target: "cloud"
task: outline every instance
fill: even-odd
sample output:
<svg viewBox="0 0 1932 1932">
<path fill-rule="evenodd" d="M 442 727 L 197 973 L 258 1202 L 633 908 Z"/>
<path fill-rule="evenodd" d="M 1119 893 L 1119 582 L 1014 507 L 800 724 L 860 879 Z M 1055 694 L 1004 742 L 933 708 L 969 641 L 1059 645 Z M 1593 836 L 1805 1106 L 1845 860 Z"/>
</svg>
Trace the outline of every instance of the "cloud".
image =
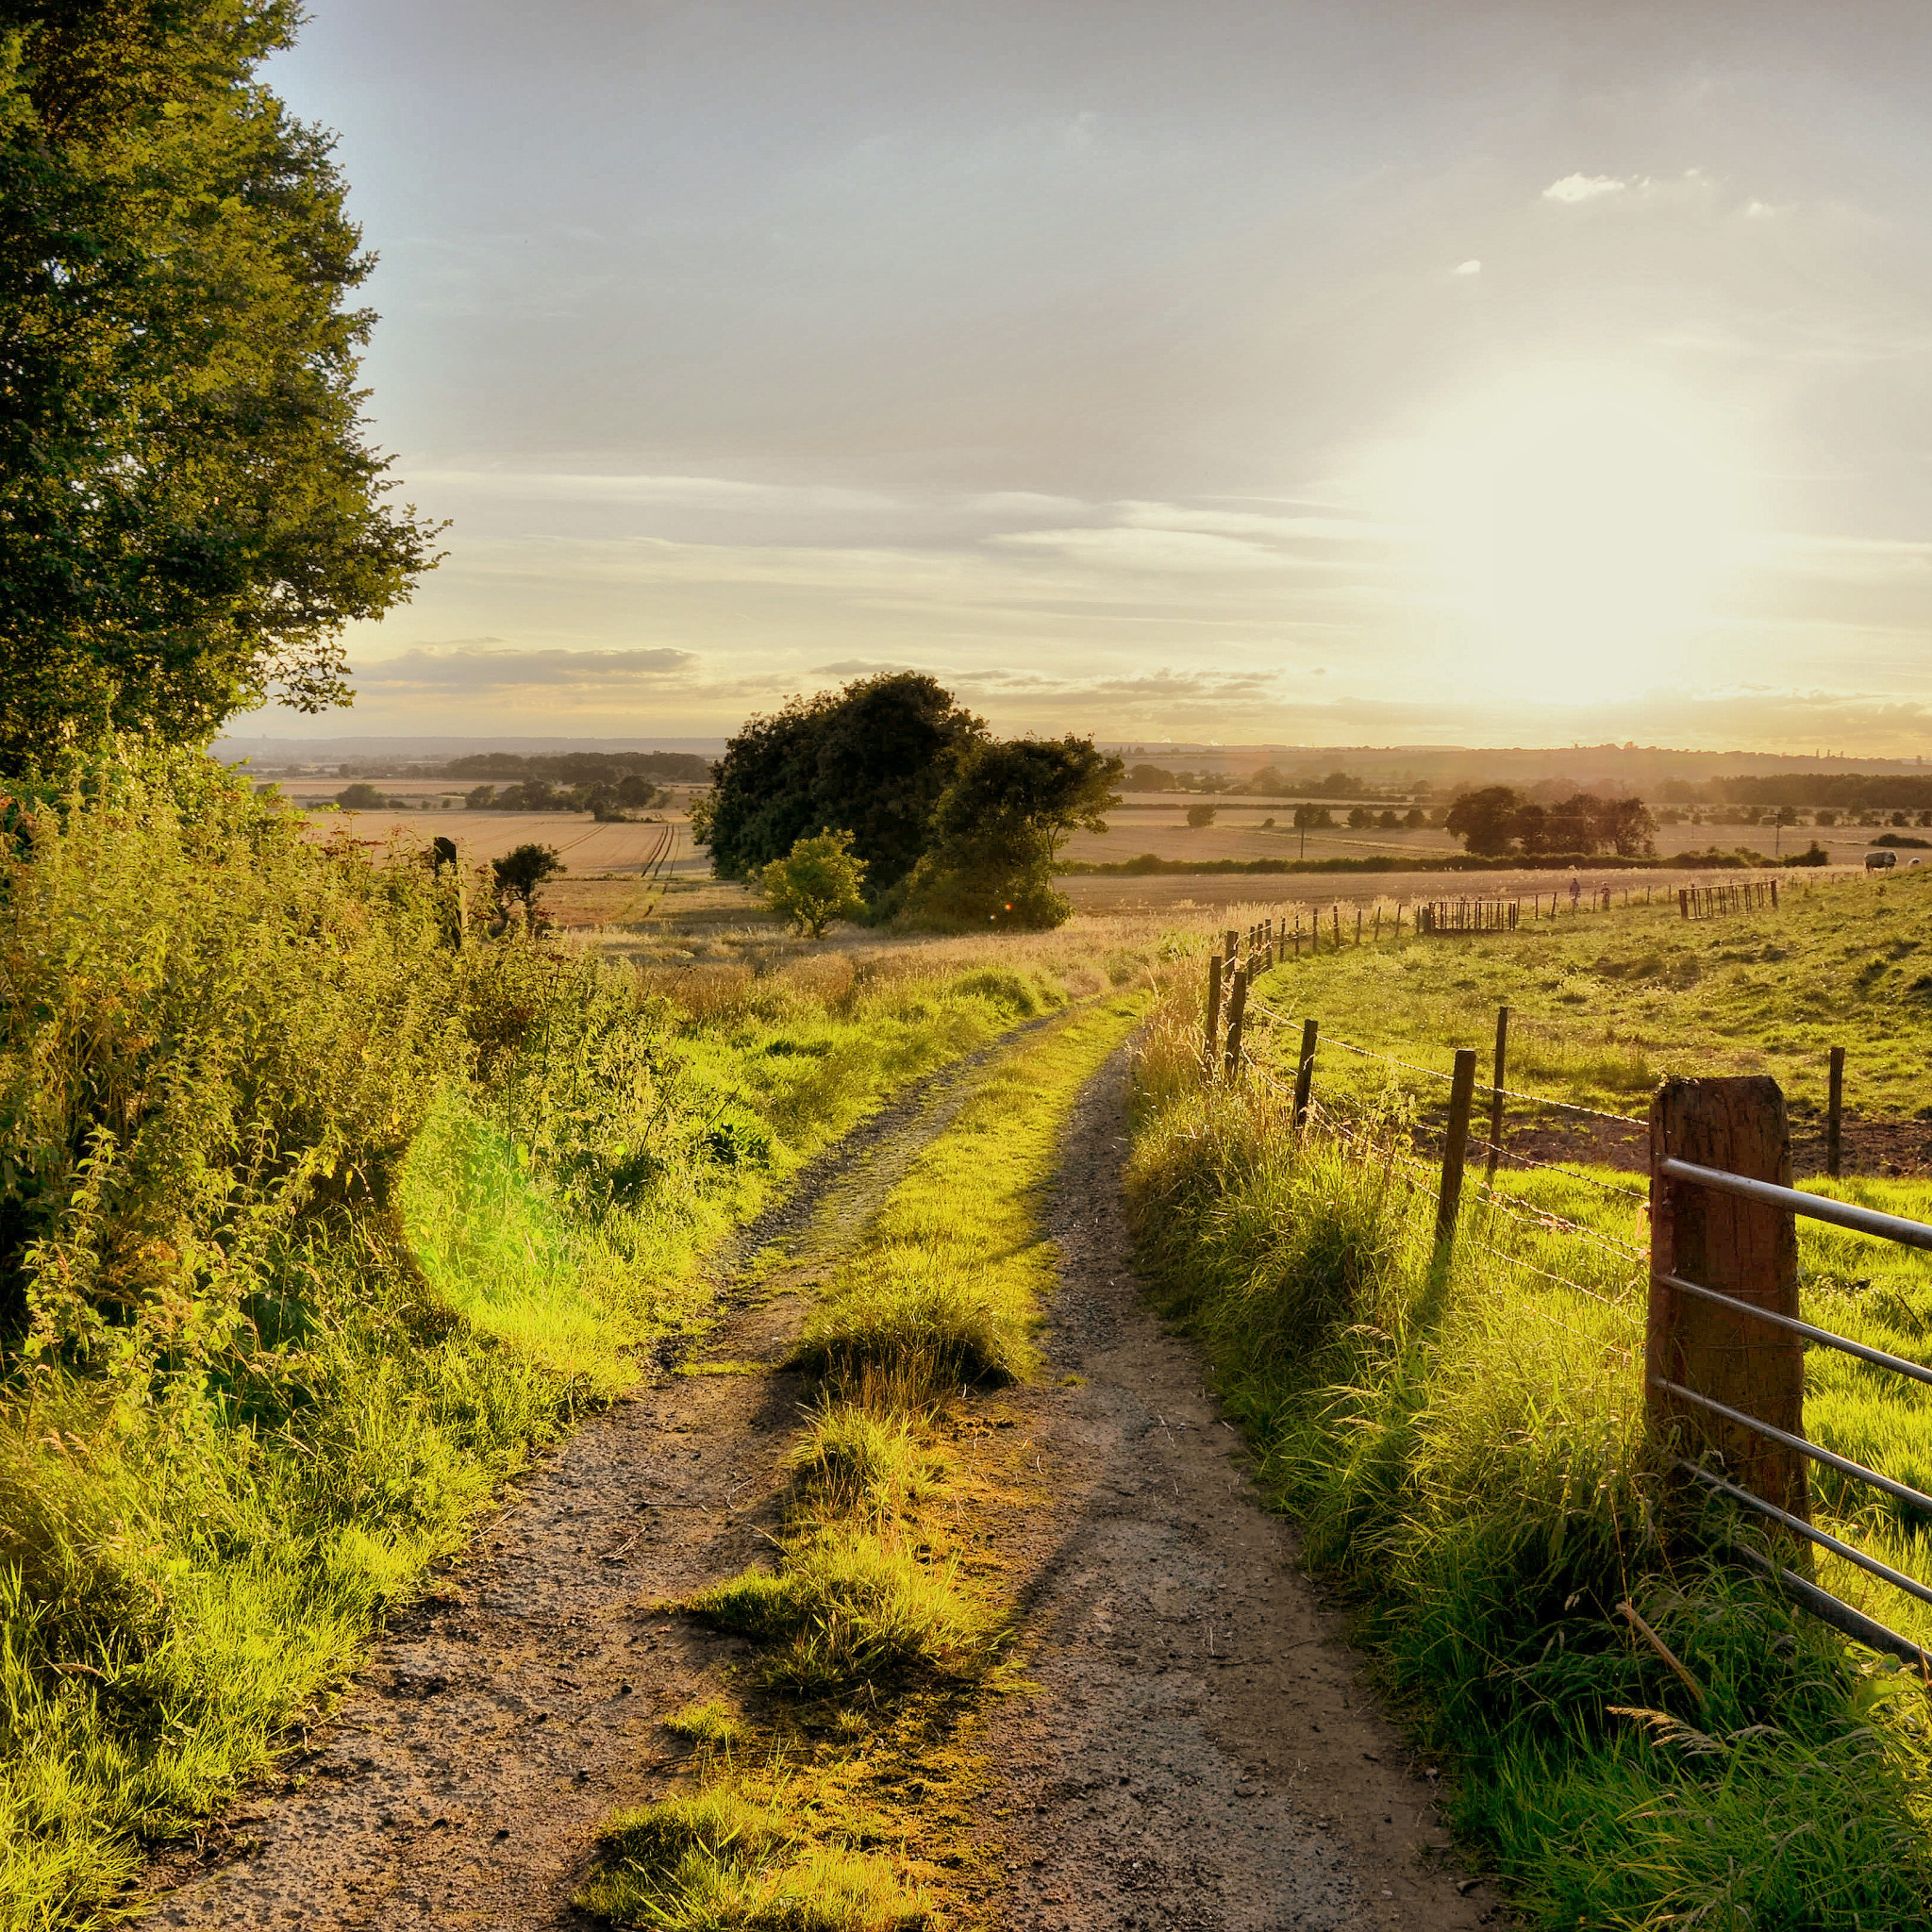
<svg viewBox="0 0 1932 1932">
<path fill-rule="evenodd" d="M 1145 525 L 1123 526 L 1053 529 L 1000 534 L 990 541 L 1006 547 L 1050 551 L 1080 563 L 1152 572 L 1211 573 L 1320 566 L 1232 535 Z"/>
<path fill-rule="evenodd" d="M 1588 175 L 1577 173 L 1560 178 L 1548 186 L 1542 192 L 1542 199 L 1567 204 L 1574 204 L 1625 192 L 1632 185 L 1628 180 L 1607 175 Z"/>
<path fill-rule="evenodd" d="M 1470 277 L 1478 276 L 1482 271 L 1482 261 L 1473 258 L 1458 263 L 1454 272 L 1457 276 Z"/>
<path fill-rule="evenodd" d="M 553 693 L 675 678 L 699 663 L 696 654 L 671 648 L 576 651 L 555 649 L 524 650 L 491 648 L 479 642 L 421 648 L 372 662 L 356 674 L 358 688 L 378 697 L 410 693 L 463 695 L 528 688 Z"/>
<path fill-rule="evenodd" d="M 919 667 L 908 663 L 853 659 L 844 659 L 812 667 L 812 675 L 852 678 L 918 671 Z"/>
</svg>

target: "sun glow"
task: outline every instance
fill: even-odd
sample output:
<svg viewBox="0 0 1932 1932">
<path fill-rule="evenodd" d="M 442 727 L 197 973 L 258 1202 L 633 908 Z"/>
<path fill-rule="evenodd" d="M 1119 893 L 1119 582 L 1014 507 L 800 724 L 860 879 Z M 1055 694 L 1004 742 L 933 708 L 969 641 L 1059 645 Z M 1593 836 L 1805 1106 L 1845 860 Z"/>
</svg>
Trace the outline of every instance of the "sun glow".
<svg viewBox="0 0 1932 1932">
<path fill-rule="evenodd" d="M 1737 552 L 1740 514 L 1734 473 L 1693 404 L 1650 387 L 1608 377 L 1568 373 L 1516 382 L 1459 413 L 1430 439 L 1421 482 L 1423 518 L 1436 532 L 1462 602 L 1476 621 L 1487 667 L 1495 682 L 1521 695 L 1571 700 L 1640 687 L 1669 667 L 1703 624 Z"/>
</svg>

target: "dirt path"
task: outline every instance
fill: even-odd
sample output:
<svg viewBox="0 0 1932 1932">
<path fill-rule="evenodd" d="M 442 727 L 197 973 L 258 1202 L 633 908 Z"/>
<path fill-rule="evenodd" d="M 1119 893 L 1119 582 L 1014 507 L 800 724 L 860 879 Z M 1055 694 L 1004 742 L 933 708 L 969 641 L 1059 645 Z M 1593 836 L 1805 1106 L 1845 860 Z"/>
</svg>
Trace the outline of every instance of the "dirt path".
<svg viewBox="0 0 1932 1932">
<path fill-rule="evenodd" d="M 1474 1927 L 1496 1919 L 1496 1899 L 1448 1858 L 1429 1777 L 1412 1773 L 1403 1742 L 1379 1714 L 1340 1625 L 1297 1567 L 1294 1532 L 1261 1509 L 1191 1347 L 1160 1332 L 1135 1284 L 1120 1201 L 1124 1054 L 1086 1091 L 1073 1125 L 1049 1214 L 1063 1258 L 1046 1384 L 1027 1393 L 1029 1433 L 1047 1449 L 1057 1498 L 1026 1629 L 1041 1696 L 1014 1702 L 991 1726 L 991 1758 L 1005 1768 L 988 1829 L 1003 1841 L 1008 1878 L 1000 1923 L 1024 1932 L 1271 1932 L 1287 1927 Z M 1085 1375 L 1084 1387 L 1054 1386 L 1065 1374 Z"/>
<path fill-rule="evenodd" d="M 1119 1201 L 1124 1054 L 1082 1096 L 1049 1209 L 1064 1264 L 1051 1331 L 1052 1374 L 998 1397 L 1042 1457 L 1044 1507 L 1012 1530 L 1028 1584 L 1023 1644 L 1039 1692 L 996 1705 L 979 1736 L 999 1774 L 981 1823 L 1003 1880 L 995 1922 L 1014 1932 L 1274 1932 L 1274 1928 L 1474 1927 L 1495 1917 L 1494 1901 L 1444 1858 L 1428 1779 L 1411 1774 L 1400 1740 L 1378 1716 L 1334 1619 L 1295 1568 L 1292 1532 L 1259 1507 L 1191 1351 L 1146 1315 L 1132 1276 Z M 488 1928 L 522 1932 L 588 1924 L 570 1904 L 611 1807 L 661 1795 L 674 1764 L 658 1725 L 675 1709 L 715 1691 L 717 1671 L 743 1646 L 650 1607 L 746 1567 L 779 1525 L 779 1461 L 804 1392 L 791 1374 L 676 1375 L 598 1416 L 531 1474 L 437 1593 L 393 1624 L 333 1724 L 275 1795 L 258 1794 L 156 1871 L 179 1881 L 149 1923 L 194 1928 Z M 925 1144 L 952 1120 L 1001 1043 L 931 1083 L 824 1159 L 789 1204 L 734 1243 L 732 1307 L 701 1350 L 708 1361 L 773 1364 L 787 1352 L 817 1282 Z"/>
<path fill-rule="evenodd" d="M 334 1721 L 274 1797 L 258 1793 L 157 1864 L 151 1884 L 177 1882 L 148 1923 L 167 1926 L 327 1932 L 339 1927 L 543 1928 L 591 1924 L 569 1905 L 608 1809 L 654 1791 L 656 1726 L 698 1693 L 714 1667 L 744 1646 L 649 1608 L 746 1567 L 778 1525 L 776 1458 L 797 1420 L 798 1378 L 783 1374 L 674 1376 L 601 1413 L 530 1473 L 441 1588 L 392 1624 Z M 816 1276 L 971 1093 L 1004 1041 L 942 1074 L 822 1158 L 784 1206 L 738 1237 L 722 1266 L 758 1274 L 699 1351 L 704 1360 L 774 1363 L 790 1349 Z"/>
</svg>

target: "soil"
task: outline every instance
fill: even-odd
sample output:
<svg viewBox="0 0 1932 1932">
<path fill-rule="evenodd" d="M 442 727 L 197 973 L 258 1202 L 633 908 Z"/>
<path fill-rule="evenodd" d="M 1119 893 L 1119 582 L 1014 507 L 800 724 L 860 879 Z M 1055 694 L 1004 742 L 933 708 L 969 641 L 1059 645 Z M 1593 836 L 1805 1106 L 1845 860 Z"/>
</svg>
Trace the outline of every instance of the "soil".
<svg viewBox="0 0 1932 1932">
<path fill-rule="evenodd" d="M 1648 1174 L 1648 1127 L 1598 1119 L 1581 1119 L 1557 1125 L 1507 1125 L 1502 1141 L 1507 1154 L 1521 1154 L 1541 1162 L 1603 1164 L 1630 1173 Z M 1840 1171 L 1844 1175 L 1925 1177 L 1932 1174 L 1932 1120 L 1870 1118 L 1846 1114 L 1840 1122 Z M 1826 1172 L 1825 1135 L 1822 1118 L 1792 1116 L 1790 1125 L 1793 1178 L 1816 1178 Z"/>
<path fill-rule="evenodd" d="M 1412 1764 L 1345 1641 L 1344 1624 L 1300 1571 L 1293 1529 L 1263 1509 L 1194 1352 L 1148 1315 L 1133 1274 L 1122 1211 L 1124 1053 L 1082 1096 L 1047 1211 L 1063 1257 L 1045 1377 L 1000 1398 L 1039 1459 L 1034 1508 L 1007 1553 L 1026 1573 L 1019 1651 L 1032 1688 L 991 1706 L 979 1737 L 993 1772 L 978 1810 L 987 1868 L 1002 1874 L 993 1921 L 1017 1932 L 1274 1932 L 1274 1928 L 1474 1927 L 1498 1918 L 1494 1895 L 1451 1858 L 1432 1767 Z M 324 1932 L 336 1927 L 565 1928 L 591 1924 L 571 1906 L 610 1809 L 663 1795 L 683 1757 L 661 1720 L 705 1695 L 742 1646 L 658 1607 L 756 1561 L 780 1523 L 780 1457 L 796 1425 L 803 1388 L 779 1369 L 820 1277 L 916 1155 L 972 1092 L 991 1051 L 943 1074 L 821 1160 L 785 1207 L 744 1233 L 721 1264 L 725 1307 L 703 1357 L 758 1372 L 669 1375 L 595 1418 L 531 1471 L 429 1596 L 392 1621 L 361 1677 L 275 1788 L 258 1790 L 156 1861 L 154 1925 Z"/>
<path fill-rule="evenodd" d="M 990 1757 L 1004 1769 L 988 1819 L 1008 1872 L 1000 1924 L 1065 1932 L 1274 1932 L 1276 1927 L 1476 1927 L 1497 1917 L 1496 1896 L 1456 1864 L 1437 1811 L 1440 1780 L 1433 1767 L 1412 1762 L 1346 1641 L 1344 1624 L 1302 1573 L 1293 1527 L 1262 1508 L 1234 1432 L 1207 1388 L 1199 1354 L 1149 1317 L 1134 1272 L 1121 1200 L 1124 1054 L 1082 1096 L 1048 1210 L 1062 1265 L 1048 1339 L 1051 1371 L 1028 1396 L 1030 1431 L 1052 1469 L 1052 1505 L 1024 1640 L 1040 1694 L 1009 1704 L 989 1727 Z"/>
</svg>

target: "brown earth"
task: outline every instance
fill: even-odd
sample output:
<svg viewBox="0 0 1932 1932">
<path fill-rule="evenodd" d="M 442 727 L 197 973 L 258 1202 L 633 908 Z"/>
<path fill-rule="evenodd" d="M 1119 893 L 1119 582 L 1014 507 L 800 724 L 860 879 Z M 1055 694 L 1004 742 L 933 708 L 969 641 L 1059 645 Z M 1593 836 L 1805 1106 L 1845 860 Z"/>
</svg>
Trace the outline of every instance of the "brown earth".
<svg viewBox="0 0 1932 1932">
<path fill-rule="evenodd" d="M 971 1730 L 981 1760 L 977 1897 L 991 1924 L 1024 1932 L 1269 1932 L 1286 1926 L 1472 1928 L 1497 1916 L 1493 1897 L 1449 1858 L 1431 1767 L 1412 1766 L 1345 1643 L 1342 1625 L 1299 1571 L 1293 1530 L 1262 1509 L 1194 1353 L 1145 1312 L 1133 1274 L 1120 1206 L 1124 1055 L 1082 1097 L 1047 1210 L 1064 1259 L 1048 1338 L 1052 1372 L 997 1399 L 1001 1442 L 1028 1452 L 1039 1507 L 999 1524 L 1024 1605 L 1017 1647 L 1031 1691 L 991 1700 Z M 724 1272 L 726 1307 L 703 1354 L 760 1373 L 668 1376 L 594 1419 L 529 1474 L 431 1596 L 394 1621 L 339 1711 L 274 1790 L 257 1792 L 157 1862 L 155 1924 L 197 1928 L 558 1928 L 587 1924 L 570 1904 L 610 1808 L 664 1795 L 684 1761 L 661 1720 L 716 1688 L 743 1646 L 654 1607 L 758 1561 L 781 1515 L 780 1457 L 805 1391 L 778 1369 L 817 1279 L 969 1092 L 991 1052 L 939 1077 L 821 1161 L 789 1205 L 736 1242 Z"/>
</svg>

